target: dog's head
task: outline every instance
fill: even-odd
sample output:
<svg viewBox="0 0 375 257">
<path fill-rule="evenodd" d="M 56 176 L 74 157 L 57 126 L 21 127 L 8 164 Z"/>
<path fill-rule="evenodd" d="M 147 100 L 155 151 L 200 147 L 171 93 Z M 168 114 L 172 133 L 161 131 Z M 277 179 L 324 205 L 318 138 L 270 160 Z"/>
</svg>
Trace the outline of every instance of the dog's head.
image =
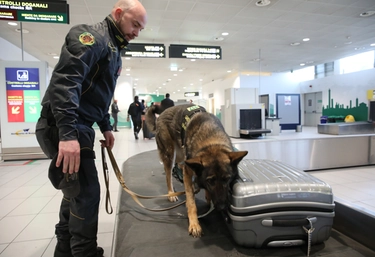
<svg viewBox="0 0 375 257">
<path fill-rule="evenodd" d="M 248 152 L 246 151 L 239 151 L 237 152 L 222 152 L 214 154 L 207 154 L 186 160 L 185 164 L 195 172 L 197 185 L 201 188 L 204 188 L 209 194 L 216 210 L 225 210 L 228 206 L 228 194 L 231 182 L 238 177 L 238 170 L 237 166 L 238 164 Z"/>
</svg>

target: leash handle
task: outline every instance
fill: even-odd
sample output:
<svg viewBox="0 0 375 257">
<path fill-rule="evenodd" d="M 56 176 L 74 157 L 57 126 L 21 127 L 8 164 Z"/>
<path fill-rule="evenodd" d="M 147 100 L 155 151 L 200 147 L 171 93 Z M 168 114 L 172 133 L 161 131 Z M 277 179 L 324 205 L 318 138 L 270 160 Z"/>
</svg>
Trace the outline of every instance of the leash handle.
<svg viewBox="0 0 375 257">
<path fill-rule="evenodd" d="M 110 148 L 106 147 L 108 155 L 110 159 L 111 164 L 115 174 L 124 191 L 128 193 L 138 205 L 145 209 L 150 211 L 159 212 L 173 209 L 184 204 L 185 204 L 186 200 L 182 202 L 167 208 L 155 209 L 148 208 L 143 205 L 139 200 L 138 198 L 145 199 L 164 198 L 172 196 L 177 196 L 185 194 L 185 192 L 176 192 L 174 193 L 155 196 L 146 196 L 135 193 L 128 188 L 125 183 L 125 181 L 119 168 L 112 152 Z M 108 172 L 108 168 L 105 155 L 105 150 L 103 146 L 102 147 L 102 156 L 103 170 L 107 170 Z M 106 178 L 106 182 L 108 197 L 106 197 L 106 209 L 107 207 L 107 203 L 110 202 L 109 191 L 108 186 L 109 188 L 109 180 L 107 184 L 107 180 Z M 107 214 L 111 214 L 113 212 L 109 213 Z M 104 176 L 106 177 L 106 173 Z"/>
<path fill-rule="evenodd" d="M 104 177 L 106 188 L 106 200 L 105 205 L 106 211 L 108 214 L 112 214 L 113 212 L 113 210 L 111 202 L 109 187 L 109 172 L 108 167 L 105 156 L 105 149 L 102 147 L 101 149 L 102 163 Z M 110 210 L 109 208 L 110 206 Z"/>
</svg>

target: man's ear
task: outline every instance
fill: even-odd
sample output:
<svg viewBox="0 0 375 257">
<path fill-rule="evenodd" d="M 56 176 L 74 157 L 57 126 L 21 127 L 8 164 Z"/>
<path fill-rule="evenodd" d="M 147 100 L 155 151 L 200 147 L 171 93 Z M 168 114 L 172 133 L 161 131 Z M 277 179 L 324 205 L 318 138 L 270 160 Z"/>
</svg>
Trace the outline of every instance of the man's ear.
<svg viewBox="0 0 375 257">
<path fill-rule="evenodd" d="M 114 17 L 115 21 L 116 21 L 120 20 L 122 12 L 121 7 L 120 9 L 119 7 L 115 9 L 114 13 Z"/>
</svg>

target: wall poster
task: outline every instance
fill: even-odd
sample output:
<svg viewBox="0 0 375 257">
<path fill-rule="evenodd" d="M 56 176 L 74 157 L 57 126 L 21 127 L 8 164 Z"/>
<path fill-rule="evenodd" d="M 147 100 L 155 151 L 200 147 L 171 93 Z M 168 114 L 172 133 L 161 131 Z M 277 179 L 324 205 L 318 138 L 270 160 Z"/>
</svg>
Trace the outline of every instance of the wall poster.
<svg viewBox="0 0 375 257">
<path fill-rule="evenodd" d="M 8 122 L 37 122 L 40 112 L 40 91 L 39 68 L 16 68 L 11 67 L 5 68 L 6 82 L 6 97 L 8 118 Z"/>
</svg>

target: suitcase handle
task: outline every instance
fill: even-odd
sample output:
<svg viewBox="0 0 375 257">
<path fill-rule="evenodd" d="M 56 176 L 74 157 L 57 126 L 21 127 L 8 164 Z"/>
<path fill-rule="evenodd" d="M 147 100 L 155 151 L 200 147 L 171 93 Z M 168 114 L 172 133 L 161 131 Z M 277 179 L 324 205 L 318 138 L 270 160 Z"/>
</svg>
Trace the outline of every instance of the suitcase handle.
<svg viewBox="0 0 375 257">
<path fill-rule="evenodd" d="M 302 218 L 304 219 L 286 220 L 278 220 L 266 219 L 262 220 L 262 225 L 264 226 L 273 227 L 284 227 L 301 226 L 305 226 L 310 224 L 308 219 L 307 218 Z M 312 223 L 315 223 L 317 220 L 317 218 L 315 217 L 311 217 L 310 219 Z"/>
</svg>

